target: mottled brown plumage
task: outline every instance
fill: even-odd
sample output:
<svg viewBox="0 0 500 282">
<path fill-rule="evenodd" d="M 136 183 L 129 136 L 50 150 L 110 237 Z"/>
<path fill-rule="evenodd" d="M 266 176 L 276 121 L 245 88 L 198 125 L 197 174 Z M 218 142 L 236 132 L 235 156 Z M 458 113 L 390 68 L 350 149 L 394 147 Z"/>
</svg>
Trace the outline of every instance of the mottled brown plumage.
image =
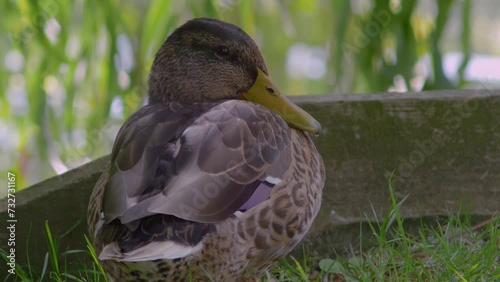
<svg viewBox="0 0 500 282">
<path fill-rule="evenodd" d="M 304 131 L 318 132 L 320 128 L 318 122 L 283 97 L 269 79 L 264 61 L 254 41 L 238 27 L 219 21 L 210 19 L 196 19 L 186 23 L 170 35 L 157 54 L 149 78 L 149 104 L 136 111 L 123 125 L 115 140 L 110 163 L 96 185 L 89 204 L 88 227 L 96 251 L 108 276 L 117 281 L 236 281 L 244 281 L 259 277 L 278 259 L 293 249 L 310 227 L 320 207 L 322 190 L 325 178 L 322 160 L 310 138 Z"/>
</svg>

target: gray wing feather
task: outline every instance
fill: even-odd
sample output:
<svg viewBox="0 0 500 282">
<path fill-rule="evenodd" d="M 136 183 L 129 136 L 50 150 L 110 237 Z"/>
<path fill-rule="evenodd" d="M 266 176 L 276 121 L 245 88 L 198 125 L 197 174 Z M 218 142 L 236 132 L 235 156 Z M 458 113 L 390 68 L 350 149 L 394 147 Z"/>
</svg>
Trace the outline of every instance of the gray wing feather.
<svg viewBox="0 0 500 282">
<path fill-rule="evenodd" d="M 232 100 L 216 105 L 181 106 L 177 104 L 147 106 L 132 116 L 119 132 L 113 151 L 111 175 L 107 183 L 104 199 L 105 218 L 107 222 L 117 218 L 124 224 L 158 213 L 176 216 L 183 219 L 200 222 L 217 222 L 229 217 L 249 199 L 262 180 L 269 176 L 281 178 L 290 165 L 290 129 L 282 119 L 267 109 L 249 102 Z"/>
</svg>

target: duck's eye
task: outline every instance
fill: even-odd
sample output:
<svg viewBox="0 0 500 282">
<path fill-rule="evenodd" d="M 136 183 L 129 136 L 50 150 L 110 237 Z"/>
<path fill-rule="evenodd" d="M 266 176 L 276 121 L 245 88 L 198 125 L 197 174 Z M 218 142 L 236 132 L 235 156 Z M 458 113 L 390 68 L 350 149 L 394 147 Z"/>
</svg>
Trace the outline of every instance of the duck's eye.
<svg viewBox="0 0 500 282">
<path fill-rule="evenodd" d="M 226 57 L 230 55 L 230 51 L 228 47 L 224 46 L 218 46 L 215 50 L 216 55 L 220 57 Z"/>
</svg>

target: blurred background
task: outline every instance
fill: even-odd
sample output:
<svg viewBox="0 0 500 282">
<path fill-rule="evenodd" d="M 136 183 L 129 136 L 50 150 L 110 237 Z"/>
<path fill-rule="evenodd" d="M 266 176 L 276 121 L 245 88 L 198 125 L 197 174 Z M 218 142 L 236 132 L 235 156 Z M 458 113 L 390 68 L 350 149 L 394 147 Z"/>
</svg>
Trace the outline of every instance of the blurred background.
<svg viewBox="0 0 500 282">
<path fill-rule="evenodd" d="M 287 95 L 307 95 L 395 91 L 400 92 L 441 89 L 498 87 L 500 82 L 500 21 L 500 2 L 491 0 L 291 0 L 196 0 L 180 1 L 158 0 L 149 1 L 91 0 L 3 0 L 0 5 L 0 177 L 5 180 L 8 170 L 17 174 L 18 188 L 22 188 L 78 166 L 110 152 L 113 140 L 122 122 L 143 103 L 147 93 L 147 75 L 155 53 L 168 34 L 187 20 L 197 16 L 218 18 L 239 25 L 254 38 L 260 47 L 274 81 Z"/>
</svg>

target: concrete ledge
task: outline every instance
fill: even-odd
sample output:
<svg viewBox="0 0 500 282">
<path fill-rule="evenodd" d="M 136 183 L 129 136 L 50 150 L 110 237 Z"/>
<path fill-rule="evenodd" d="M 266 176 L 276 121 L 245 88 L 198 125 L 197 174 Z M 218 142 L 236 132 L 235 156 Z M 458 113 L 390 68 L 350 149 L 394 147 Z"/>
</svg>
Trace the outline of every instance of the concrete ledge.
<svg viewBox="0 0 500 282">
<path fill-rule="evenodd" d="M 350 225 L 359 221 L 362 216 L 367 220 L 373 220 L 384 215 L 390 206 L 388 179 L 392 174 L 394 190 L 399 199 L 408 196 L 402 208 L 402 214 L 409 218 L 440 215 L 461 210 L 478 215 L 490 215 L 499 211 L 500 203 L 500 90 L 463 90 L 397 94 L 387 93 L 364 95 L 356 94 L 294 97 L 295 101 L 322 123 L 325 132 L 315 140 L 327 168 L 327 181 L 324 192 L 322 209 L 314 227 L 314 232 Z M 72 249 L 84 249 L 85 216 L 88 199 L 93 186 L 108 161 L 108 157 L 103 157 L 64 174 L 44 181 L 17 193 L 17 251 L 21 261 L 26 253 L 25 243 L 30 232 L 29 248 L 32 264 L 36 257 L 43 257 L 46 247 L 43 224 L 48 220 L 54 235 L 60 243 L 60 251 Z M 6 202 L 4 198 L 0 203 L 0 220 L 6 222 Z M 0 248 L 6 249 L 5 229 L 0 231 Z"/>
<path fill-rule="evenodd" d="M 359 221 L 360 217 L 365 215 L 372 220 L 385 214 L 390 203 L 388 180 L 392 174 L 395 193 L 401 199 L 409 194 L 402 210 L 404 216 L 414 218 L 444 214 L 461 210 L 478 215 L 490 215 L 498 211 L 500 200 L 500 90 L 464 90 L 460 91 L 439 91 L 416 93 L 329 96 L 315 98 L 305 97 L 297 99 L 303 108 L 317 117 L 326 130 L 324 134 L 315 141 L 325 161 L 328 178 L 324 193 L 323 205 L 317 225 L 320 230 L 330 224 L 340 225 Z"/>
</svg>

